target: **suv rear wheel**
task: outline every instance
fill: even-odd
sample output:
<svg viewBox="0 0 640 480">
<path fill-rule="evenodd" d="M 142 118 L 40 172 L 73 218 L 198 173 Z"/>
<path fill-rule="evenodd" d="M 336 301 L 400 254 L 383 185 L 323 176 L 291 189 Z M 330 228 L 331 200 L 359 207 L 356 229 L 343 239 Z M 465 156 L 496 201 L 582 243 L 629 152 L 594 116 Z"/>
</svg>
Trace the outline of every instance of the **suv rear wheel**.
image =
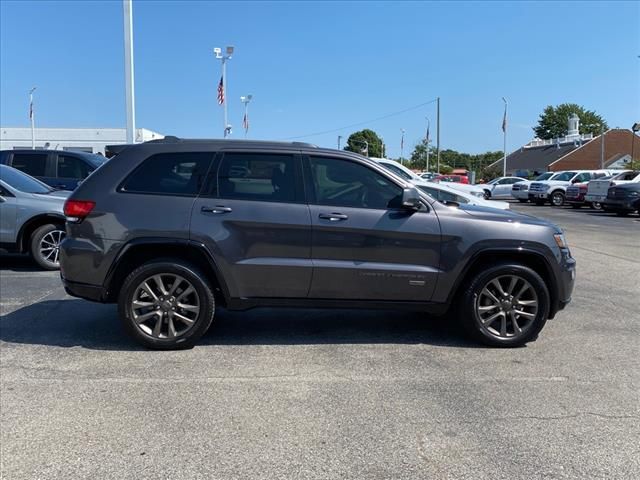
<svg viewBox="0 0 640 480">
<path fill-rule="evenodd" d="M 469 283 L 463 294 L 462 304 L 459 312 L 461 325 L 473 338 L 487 345 L 502 347 L 514 347 L 521 346 L 536 339 L 547 320 L 550 302 L 548 290 L 542 278 L 533 270 L 523 265 L 510 264 L 500 264 L 477 274 Z"/>
<path fill-rule="evenodd" d="M 64 227 L 53 224 L 46 224 L 36 229 L 31 236 L 30 245 L 30 253 L 35 262 L 41 267 L 48 270 L 55 270 L 59 269 L 59 247 L 66 234 Z"/>
<path fill-rule="evenodd" d="M 132 272 L 126 279 L 120 292 L 118 301 L 119 315 L 125 329 L 133 338 L 146 347 L 154 349 L 179 349 L 192 347 L 206 332 L 213 321 L 215 306 L 214 294 L 207 278 L 193 266 L 180 260 L 162 259 L 146 263 Z"/>
</svg>

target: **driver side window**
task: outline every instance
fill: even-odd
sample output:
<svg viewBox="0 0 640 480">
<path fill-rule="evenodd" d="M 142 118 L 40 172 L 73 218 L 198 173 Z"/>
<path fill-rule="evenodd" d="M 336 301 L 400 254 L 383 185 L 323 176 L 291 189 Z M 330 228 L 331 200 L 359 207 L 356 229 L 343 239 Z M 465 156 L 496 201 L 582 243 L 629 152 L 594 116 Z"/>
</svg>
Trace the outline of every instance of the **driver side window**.
<svg viewBox="0 0 640 480">
<path fill-rule="evenodd" d="M 350 161 L 336 158 L 316 157 L 310 156 L 311 171 L 316 204 L 361 208 L 380 209 L 397 208 L 401 207 L 402 188 L 366 166 Z"/>
</svg>

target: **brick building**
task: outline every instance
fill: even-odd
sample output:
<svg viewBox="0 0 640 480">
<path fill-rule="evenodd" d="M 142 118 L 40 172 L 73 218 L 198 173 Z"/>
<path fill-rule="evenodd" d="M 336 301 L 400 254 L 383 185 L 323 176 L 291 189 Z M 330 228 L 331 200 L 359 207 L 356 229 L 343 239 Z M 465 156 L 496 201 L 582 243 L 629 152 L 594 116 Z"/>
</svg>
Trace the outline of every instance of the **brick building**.
<svg viewBox="0 0 640 480">
<path fill-rule="evenodd" d="M 529 176 L 548 171 L 577 170 L 582 169 L 587 170 L 605 168 L 623 168 L 626 162 L 631 161 L 632 149 L 636 160 L 640 159 L 640 137 L 630 130 L 617 128 L 608 130 L 603 135 L 579 134 L 579 118 L 574 115 L 569 120 L 569 126 L 568 133 L 565 137 L 547 140 L 535 139 L 507 156 L 507 175 Z M 491 165 L 499 166 L 502 164 L 502 159 Z M 600 154 L 604 142 L 604 155 Z M 601 166 L 601 158 L 604 158 L 604 166 Z M 632 146 L 635 137 L 635 148 Z"/>
</svg>

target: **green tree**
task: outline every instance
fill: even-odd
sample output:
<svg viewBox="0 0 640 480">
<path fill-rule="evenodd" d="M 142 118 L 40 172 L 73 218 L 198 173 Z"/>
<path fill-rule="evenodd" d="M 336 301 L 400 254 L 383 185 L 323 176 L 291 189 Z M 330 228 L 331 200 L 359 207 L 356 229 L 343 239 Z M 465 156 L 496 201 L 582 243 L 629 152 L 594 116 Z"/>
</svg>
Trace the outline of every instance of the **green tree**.
<svg viewBox="0 0 640 480">
<path fill-rule="evenodd" d="M 383 140 L 379 137 L 377 133 L 369 129 L 365 129 L 354 133 L 349 136 L 344 150 L 358 153 L 365 154 L 367 143 L 368 145 L 368 157 L 382 157 L 382 150 Z"/>
<path fill-rule="evenodd" d="M 535 135 L 541 139 L 551 139 L 565 136 L 568 132 L 568 118 L 575 113 L 580 119 L 580 134 L 591 133 L 595 135 L 600 134 L 601 124 L 606 131 L 609 127 L 604 119 L 593 111 L 587 110 L 581 105 L 565 103 L 554 107 L 550 105 L 545 108 L 538 121 L 538 125 L 533 128 Z"/>
</svg>

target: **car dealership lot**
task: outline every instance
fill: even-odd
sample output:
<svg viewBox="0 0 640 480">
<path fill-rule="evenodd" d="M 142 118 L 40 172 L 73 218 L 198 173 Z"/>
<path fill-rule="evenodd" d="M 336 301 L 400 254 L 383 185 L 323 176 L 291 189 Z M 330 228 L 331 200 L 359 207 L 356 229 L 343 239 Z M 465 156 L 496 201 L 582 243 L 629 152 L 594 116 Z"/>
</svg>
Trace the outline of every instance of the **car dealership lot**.
<svg viewBox="0 0 640 480">
<path fill-rule="evenodd" d="M 262 309 L 246 312 L 220 312 L 213 327 L 193 350 L 177 352 L 154 352 L 141 349 L 121 331 L 114 306 L 93 304 L 66 296 L 55 272 L 40 272 L 25 258 L 1 256 L 0 286 L 2 319 L 0 325 L 2 475 L 6 478 L 598 478 L 639 478 L 640 396 L 640 329 L 637 302 L 640 291 L 640 217 L 621 218 L 598 212 L 512 203 L 511 208 L 550 219 L 564 228 L 579 270 L 572 303 L 545 327 L 538 341 L 518 350 L 486 349 L 462 339 L 446 319 L 427 319 L 423 315 L 391 312 Z"/>
</svg>

